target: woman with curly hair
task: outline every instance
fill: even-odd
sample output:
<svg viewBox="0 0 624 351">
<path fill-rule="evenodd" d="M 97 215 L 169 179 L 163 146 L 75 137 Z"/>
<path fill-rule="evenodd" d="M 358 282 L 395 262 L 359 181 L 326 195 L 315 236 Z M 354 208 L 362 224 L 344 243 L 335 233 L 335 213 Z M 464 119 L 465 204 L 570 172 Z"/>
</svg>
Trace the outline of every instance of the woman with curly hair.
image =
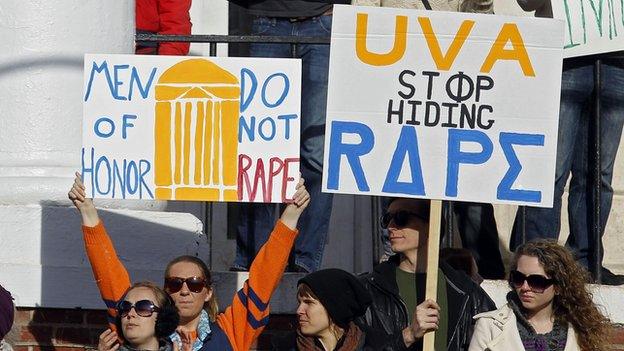
<svg viewBox="0 0 624 351">
<path fill-rule="evenodd" d="M 507 296 L 508 303 L 498 310 L 480 314 L 475 316 L 476 324 L 469 351 L 496 350 L 558 351 L 597 351 L 606 349 L 611 326 L 609 320 L 599 311 L 585 285 L 589 278 L 588 272 L 576 262 L 569 250 L 552 240 L 539 240 L 527 243 L 517 248 L 512 263 L 509 281 L 512 290 Z"/>
</svg>

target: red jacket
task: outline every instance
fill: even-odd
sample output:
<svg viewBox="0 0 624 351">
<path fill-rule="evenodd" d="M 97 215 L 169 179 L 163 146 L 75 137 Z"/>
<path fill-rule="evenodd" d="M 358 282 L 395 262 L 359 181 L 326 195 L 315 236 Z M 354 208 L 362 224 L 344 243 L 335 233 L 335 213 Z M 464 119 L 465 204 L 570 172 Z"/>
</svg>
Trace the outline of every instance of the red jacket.
<svg viewBox="0 0 624 351">
<path fill-rule="evenodd" d="M 158 34 L 168 34 L 191 35 L 191 25 L 189 12 L 191 4 L 191 0 L 136 0 L 136 29 L 151 32 Z M 178 42 L 164 42 L 159 44 L 158 55 L 188 55 L 190 43 Z M 136 53 L 141 53 L 140 50 Z"/>
</svg>

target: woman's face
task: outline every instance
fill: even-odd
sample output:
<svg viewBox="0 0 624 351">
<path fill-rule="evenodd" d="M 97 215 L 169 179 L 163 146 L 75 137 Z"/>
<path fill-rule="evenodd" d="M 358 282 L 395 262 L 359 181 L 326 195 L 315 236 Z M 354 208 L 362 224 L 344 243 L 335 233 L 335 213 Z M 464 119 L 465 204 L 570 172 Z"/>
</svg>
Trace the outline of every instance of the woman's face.
<svg viewBox="0 0 624 351">
<path fill-rule="evenodd" d="M 139 316 L 135 308 L 131 308 L 127 315 L 121 317 L 121 325 L 124 338 L 126 340 L 134 347 L 141 345 L 145 345 L 156 339 L 155 332 L 155 326 L 158 312 L 154 312 L 148 317 Z M 142 300 L 148 300 L 154 303 L 155 306 L 160 307 L 158 303 L 155 295 L 151 289 L 146 287 L 136 287 L 128 292 L 124 299 L 133 305 Z"/>
<path fill-rule="evenodd" d="M 209 301 L 212 296 L 212 289 L 205 286 L 198 292 L 192 291 L 189 288 L 186 281 L 178 292 L 173 292 L 167 289 L 167 291 L 174 301 L 179 311 L 180 316 L 182 320 L 193 319 L 200 315 L 205 302 Z M 184 279 L 195 277 L 205 278 L 200 267 L 193 263 L 189 262 L 179 262 L 173 265 L 172 265 L 166 278 L 176 277 Z"/>
<path fill-rule="evenodd" d="M 525 279 L 521 287 L 514 288 L 524 308 L 532 312 L 536 312 L 541 310 L 544 308 L 552 305 L 555 295 L 555 286 L 551 285 L 542 292 L 536 292 L 531 288 Z M 517 271 L 527 276 L 535 274 L 543 276 L 547 278 L 553 278 L 546 274 L 544 269 L 537 257 L 531 256 L 523 255 L 519 257 L 517 264 Z"/>
<path fill-rule="evenodd" d="M 310 336 L 319 336 L 329 331 L 330 325 L 330 320 L 327 312 L 324 306 L 320 302 L 320 301 L 310 296 L 302 296 L 298 294 L 298 299 L 299 303 L 297 313 L 299 325 L 299 329 L 303 335 Z"/>
</svg>

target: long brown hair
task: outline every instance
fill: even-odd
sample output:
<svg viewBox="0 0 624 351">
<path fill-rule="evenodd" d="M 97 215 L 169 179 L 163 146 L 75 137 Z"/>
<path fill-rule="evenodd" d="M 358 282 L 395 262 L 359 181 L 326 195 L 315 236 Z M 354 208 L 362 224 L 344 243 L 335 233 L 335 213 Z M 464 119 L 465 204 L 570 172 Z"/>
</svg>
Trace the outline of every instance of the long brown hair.
<svg viewBox="0 0 624 351">
<path fill-rule="evenodd" d="M 610 321 L 598 309 L 592 300 L 592 294 L 587 290 L 586 285 L 589 281 L 589 275 L 586 269 L 577 263 L 569 250 L 552 240 L 537 240 L 525 244 L 517 248 L 512 263 L 512 270 L 517 269 L 517 263 L 520 256 L 527 256 L 536 257 L 547 275 L 555 280 L 556 294 L 553 301 L 553 311 L 556 320 L 568 323 L 572 325 L 577 335 L 580 348 L 584 351 L 600 351 L 608 348 L 608 337 L 612 330 Z"/>
<path fill-rule="evenodd" d="M 218 314 L 218 307 L 217 298 L 215 292 L 213 288 L 212 283 L 211 273 L 209 269 L 205 263 L 200 259 L 194 256 L 187 255 L 183 255 L 176 258 L 169 262 L 165 270 L 165 277 L 168 277 L 172 266 L 177 263 L 184 262 L 195 264 L 202 272 L 203 276 L 206 280 L 206 285 L 208 289 L 213 289 L 212 297 L 208 301 L 204 303 L 204 309 L 208 313 L 210 321 L 215 322 Z"/>
</svg>

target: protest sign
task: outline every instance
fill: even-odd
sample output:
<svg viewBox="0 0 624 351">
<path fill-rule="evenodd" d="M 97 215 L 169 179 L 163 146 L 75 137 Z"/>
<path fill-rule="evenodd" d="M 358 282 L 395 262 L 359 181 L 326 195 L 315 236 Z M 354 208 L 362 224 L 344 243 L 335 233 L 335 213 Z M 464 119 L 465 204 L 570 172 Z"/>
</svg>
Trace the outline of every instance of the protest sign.
<svg viewBox="0 0 624 351">
<path fill-rule="evenodd" d="M 563 0 L 559 1 L 545 0 L 497 0 L 494 9 L 496 14 L 513 15 L 538 16 L 538 17 L 551 16 L 565 21 L 564 57 L 573 57 L 624 50 L 624 1 L 620 0 Z"/>
<path fill-rule="evenodd" d="M 294 195 L 294 188 L 299 177 L 300 60 L 278 59 L 111 55 L 84 55 L 84 97 L 83 142 L 81 157 L 82 173 L 88 197 L 100 198 L 264 202 L 282 202 Z"/>
<path fill-rule="evenodd" d="M 566 20 L 566 34 L 564 57 L 570 57 L 624 50 L 624 1 L 618 0 L 565 0 L 553 2 L 553 17 Z"/>
<path fill-rule="evenodd" d="M 525 204 L 542 207 L 552 207 L 557 136 L 564 22 L 558 20 L 368 7 L 335 6 L 332 33 L 323 180 L 323 190 L 327 192 L 424 198 L 512 204 Z"/>
</svg>

